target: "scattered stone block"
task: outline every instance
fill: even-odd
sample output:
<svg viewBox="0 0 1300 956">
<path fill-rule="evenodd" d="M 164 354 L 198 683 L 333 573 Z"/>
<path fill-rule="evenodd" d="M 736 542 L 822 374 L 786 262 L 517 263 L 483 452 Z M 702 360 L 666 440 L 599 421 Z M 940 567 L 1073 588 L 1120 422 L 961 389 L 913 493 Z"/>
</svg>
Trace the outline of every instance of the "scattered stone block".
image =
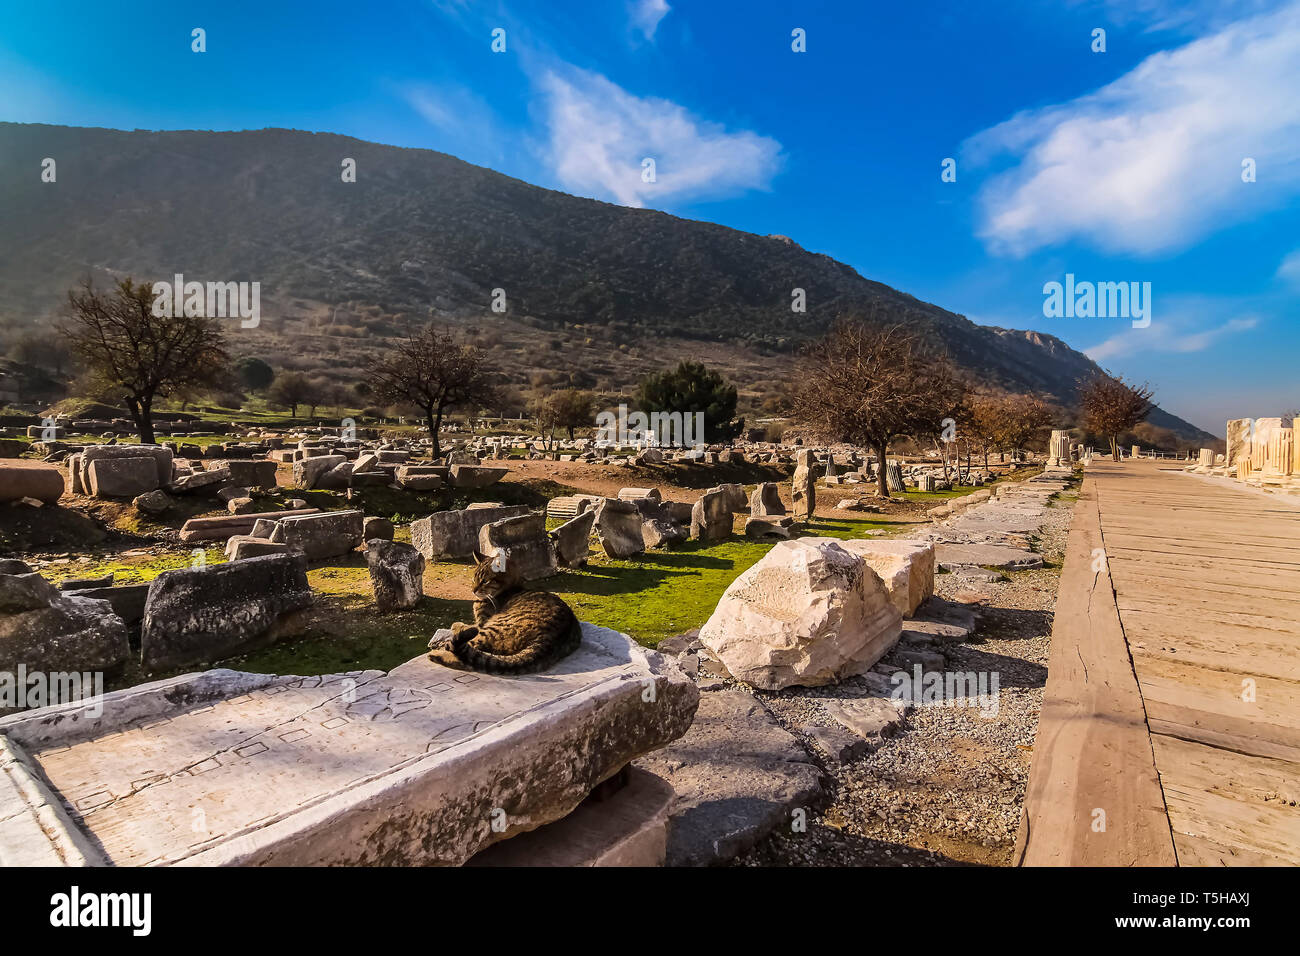
<svg viewBox="0 0 1300 956">
<path fill-rule="evenodd" d="M 163 514 L 176 505 L 175 500 L 162 489 L 156 489 L 136 497 L 133 501 L 133 505 L 139 513 L 156 516 Z"/>
<path fill-rule="evenodd" d="M 494 484 L 510 472 L 508 468 L 484 467 L 475 465 L 459 464 L 451 464 L 450 469 L 450 482 L 453 487 L 461 489 L 481 490 Z"/>
<path fill-rule="evenodd" d="M 363 529 L 363 540 L 367 542 L 376 539 L 390 541 L 394 540 L 395 529 L 391 522 L 384 518 L 375 516 L 365 518 Z"/>
<path fill-rule="evenodd" d="M 895 733 L 903 722 L 898 707 L 892 699 L 879 697 L 868 697 L 855 699 L 826 700 L 822 702 L 827 713 L 842 726 L 864 740 L 875 743 Z"/>
<path fill-rule="evenodd" d="M 553 575 L 556 570 L 555 556 L 545 526 L 545 515 L 540 512 L 502 519 L 483 526 L 479 533 L 478 551 L 507 571 L 518 580 L 533 581 Z"/>
<path fill-rule="evenodd" d="M 322 455 L 317 457 L 297 459 L 293 465 L 293 480 L 295 485 L 306 490 L 318 489 L 335 490 L 346 487 L 346 478 L 340 480 L 333 470 L 348 463 L 346 457 L 341 455 Z"/>
<path fill-rule="evenodd" d="M 723 494 L 728 510 L 735 512 L 744 510 L 748 504 L 748 500 L 745 494 L 743 485 L 735 483 L 725 483 L 708 490 L 712 492 L 719 492 Z"/>
<path fill-rule="evenodd" d="M 227 540 L 225 554 L 228 561 L 236 561 L 254 557 L 276 554 L 287 554 L 293 551 L 290 545 L 271 541 L 267 538 L 250 535 L 233 535 Z"/>
<path fill-rule="evenodd" d="M 87 445 L 80 454 L 80 467 L 82 471 L 82 484 L 85 488 L 90 486 L 87 476 L 90 465 L 95 461 L 126 457 L 149 457 L 153 459 L 156 469 L 156 480 L 152 487 L 164 487 L 171 481 L 174 453 L 167 447 L 159 445 L 122 444 L 120 445 Z"/>
<path fill-rule="evenodd" d="M 90 461 L 87 472 L 91 494 L 96 497 L 115 497 L 134 498 L 159 487 L 156 462 L 151 456 L 100 458 Z"/>
<path fill-rule="evenodd" d="M 114 613 L 130 626 L 142 620 L 149 586 L 147 582 L 138 584 L 129 584 L 67 589 L 63 592 L 68 596 L 94 600 L 107 601 Z"/>
<path fill-rule="evenodd" d="M 366 543 L 366 557 L 377 609 L 382 613 L 413 608 L 417 605 L 423 596 L 423 575 L 425 567 L 425 558 L 418 550 L 408 544 L 382 539 L 369 539 Z"/>
<path fill-rule="evenodd" d="M 788 539 L 792 537 L 797 529 L 793 518 L 789 516 L 756 517 L 751 514 L 746 521 L 744 531 L 747 538 L 771 538 Z"/>
<path fill-rule="evenodd" d="M 111 671 L 123 665 L 130 655 L 126 627 L 109 602 L 62 592 L 39 574 L 0 574 L 0 672 L 15 673 L 21 664 L 30 671 L 63 672 Z"/>
<path fill-rule="evenodd" d="M 364 522 L 364 512 L 357 510 L 348 510 L 282 518 L 278 521 L 271 537 L 272 542 L 287 544 L 293 549 L 302 553 L 309 563 L 340 556 L 357 548 L 363 540 Z"/>
<path fill-rule="evenodd" d="M 495 844 L 469 860 L 466 866 L 521 867 L 657 867 L 663 865 L 666 857 L 669 812 L 676 797 L 674 790 L 665 780 L 644 770 L 629 768 L 627 784 L 607 799 L 599 800 L 593 794 L 565 817 L 532 831 Z"/>
<path fill-rule="evenodd" d="M 778 827 L 789 828 L 792 810 L 814 808 L 824 797 L 823 774 L 794 737 L 781 727 L 751 695 L 742 690 L 721 690 L 701 694 L 694 722 L 681 740 L 636 761 L 635 765 L 665 779 L 678 794 L 670 814 L 666 866 L 703 866 L 724 863 L 752 847 Z"/>
<path fill-rule="evenodd" d="M 1043 567 L 1042 555 L 1023 549 L 1001 545 L 979 544 L 962 544 L 939 542 L 936 546 L 935 556 L 938 564 L 948 570 L 961 566 L 977 566 L 1019 570 Z"/>
<path fill-rule="evenodd" d="M 0 502 L 18 501 L 24 498 L 31 498 L 46 504 L 55 504 L 64 491 L 64 479 L 59 469 L 53 465 L 34 461 L 6 459 L 0 462 Z"/>
<path fill-rule="evenodd" d="M 487 506 L 437 512 L 425 518 L 418 519 L 411 524 L 411 543 L 429 560 L 470 557 L 478 546 L 479 532 L 483 526 L 502 519 L 528 514 L 528 509 L 523 506 L 488 505 Z"/>
<path fill-rule="evenodd" d="M 645 546 L 642 525 L 644 520 L 638 507 L 633 501 L 605 498 L 597 507 L 594 527 L 598 541 L 607 556 L 613 558 L 626 558 L 644 551 Z"/>
<path fill-rule="evenodd" d="M 595 510 L 585 510 L 549 533 L 557 562 L 561 567 L 576 568 L 586 565 L 590 551 L 589 542 L 596 516 Z"/>
<path fill-rule="evenodd" d="M 691 538 L 707 543 L 725 540 L 731 536 L 733 527 L 733 516 L 726 493 L 719 491 L 710 491 L 701 496 L 693 505 L 691 524 Z"/>
<path fill-rule="evenodd" d="M 271 490 L 277 488 L 277 462 L 269 460 L 241 459 L 216 460 L 213 464 L 215 469 L 226 469 L 229 473 L 229 480 L 238 486 Z"/>
<path fill-rule="evenodd" d="M 254 557 L 233 562 L 164 572 L 150 583 L 141 634 L 141 664 L 148 669 L 162 669 L 218 660 L 255 649 L 274 641 L 281 616 L 310 607 L 315 600 L 306 578 L 306 562 L 301 555 L 285 554 Z"/>
<path fill-rule="evenodd" d="M 229 470 L 225 468 L 215 468 L 207 471 L 195 471 L 190 474 L 177 477 L 167 485 L 167 490 L 176 495 L 209 494 L 217 494 L 225 487 L 231 483 Z"/>
<path fill-rule="evenodd" d="M 772 482 L 763 482 L 758 484 L 750 498 L 749 505 L 751 517 L 786 516 L 786 508 L 781 500 L 778 485 Z"/>
</svg>

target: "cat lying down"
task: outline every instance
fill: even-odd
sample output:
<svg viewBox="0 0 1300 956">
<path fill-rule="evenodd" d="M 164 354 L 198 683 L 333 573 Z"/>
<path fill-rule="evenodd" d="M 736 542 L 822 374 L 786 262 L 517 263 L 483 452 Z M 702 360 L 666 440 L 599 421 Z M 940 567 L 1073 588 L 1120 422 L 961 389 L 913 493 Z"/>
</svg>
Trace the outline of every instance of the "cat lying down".
<svg viewBox="0 0 1300 956">
<path fill-rule="evenodd" d="M 519 581 L 502 566 L 476 552 L 477 565 L 474 572 L 472 587 L 476 600 L 474 604 L 474 624 L 453 623 L 451 638 L 435 637 L 430 643 L 429 659 L 453 668 L 499 674 L 522 674 L 545 669 L 575 651 L 581 640 L 581 627 L 574 613 L 562 599 L 550 592 L 525 590 Z"/>
</svg>

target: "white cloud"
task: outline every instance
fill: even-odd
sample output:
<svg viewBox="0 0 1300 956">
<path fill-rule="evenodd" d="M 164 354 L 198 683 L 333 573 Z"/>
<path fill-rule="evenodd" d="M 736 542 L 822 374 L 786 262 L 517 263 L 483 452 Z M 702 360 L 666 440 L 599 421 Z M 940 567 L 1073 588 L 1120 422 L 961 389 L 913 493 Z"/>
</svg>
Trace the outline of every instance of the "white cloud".
<svg viewBox="0 0 1300 956">
<path fill-rule="evenodd" d="M 1185 247 L 1218 228 L 1289 201 L 1300 191 L 1300 4 L 1295 0 L 1276 12 L 1241 21 L 1182 47 L 1152 55 L 1116 82 L 1066 104 L 1026 111 L 969 139 L 964 154 L 976 166 L 1010 153 L 1019 164 L 991 178 L 980 191 L 980 235 L 993 251 L 1017 255 L 1078 238 L 1109 252 L 1148 254 Z M 1258 183 L 1242 183 L 1240 165 L 1246 156 L 1257 161 Z"/>
<path fill-rule="evenodd" d="M 630 11 L 633 24 L 644 36 L 648 40 L 652 41 L 660 21 L 670 12 L 670 7 L 666 0 L 635 0 Z"/>
<path fill-rule="evenodd" d="M 1099 7 L 1109 21 L 1123 25 L 1140 24 L 1147 32 L 1216 28 L 1229 21 L 1263 12 L 1276 5 L 1274 0 L 1101 0 L 1087 5 Z"/>
<path fill-rule="evenodd" d="M 1300 249 L 1296 249 L 1283 258 L 1275 276 L 1280 279 L 1296 287 L 1300 287 Z"/>
<path fill-rule="evenodd" d="M 766 188 L 780 167 L 780 143 L 750 131 L 729 132 L 720 125 L 694 116 L 681 106 L 664 99 L 635 97 L 601 75 L 570 68 L 562 73 L 550 70 L 538 78 L 545 114 L 548 158 L 559 181 L 568 189 L 586 195 L 610 198 L 623 205 L 639 206 L 688 197 L 717 197 L 749 189 Z M 648 157 L 655 161 L 655 182 L 643 182 L 643 160 Z"/>
<path fill-rule="evenodd" d="M 1217 326 L 1191 331 L 1180 331 L 1175 323 L 1154 321 L 1151 326 L 1141 329 L 1128 328 L 1097 345 L 1084 350 L 1088 357 L 1099 363 L 1118 357 L 1125 357 L 1144 352 L 1162 352 L 1185 353 L 1200 352 L 1226 336 L 1250 330 L 1258 326 L 1258 319 L 1252 315 L 1230 319 Z"/>
</svg>

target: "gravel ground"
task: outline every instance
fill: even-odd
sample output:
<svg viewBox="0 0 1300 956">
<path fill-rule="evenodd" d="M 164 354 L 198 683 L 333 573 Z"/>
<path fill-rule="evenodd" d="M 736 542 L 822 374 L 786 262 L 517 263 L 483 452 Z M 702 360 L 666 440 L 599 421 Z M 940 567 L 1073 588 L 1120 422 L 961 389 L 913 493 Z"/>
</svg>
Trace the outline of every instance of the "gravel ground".
<svg viewBox="0 0 1300 956">
<path fill-rule="evenodd" d="M 918 706 L 910 711 L 901 729 L 871 753 L 842 766 L 827 757 L 801 729 L 810 724 L 833 725 L 819 701 L 869 695 L 865 679 L 854 679 L 833 687 L 755 693 L 784 728 L 795 734 L 827 773 L 830 800 L 823 809 L 810 808 L 806 833 L 776 833 L 733 862 L 743 866 L 800 865 L 1007 865 L 1011 863 L 1043 695 L 1056 589 L 1075 494 L 1068 492 L 1055 500 L 1033 546 L 1044 556 L 1045 568 L 1012 573 L 1003 581 L 972 585 L 949 574 L 936 575 L 936 595 L 965 603 L 983 595 L 978 605 L 979 630 L 964 641 L 943 646 L 947 671 L 972 671 L 998 675 L 997 707 Z"/>
</svg>

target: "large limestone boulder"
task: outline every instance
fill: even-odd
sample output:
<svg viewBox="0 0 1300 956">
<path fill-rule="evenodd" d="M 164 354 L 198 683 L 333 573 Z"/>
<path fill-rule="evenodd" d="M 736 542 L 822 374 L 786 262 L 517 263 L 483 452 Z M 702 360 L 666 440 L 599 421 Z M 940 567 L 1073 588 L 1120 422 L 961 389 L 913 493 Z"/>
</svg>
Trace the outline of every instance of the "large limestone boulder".
<svg viewBox="0 0 1300 956">
<path fill-rule="evenodd" d="M 55 586 L 35 572 L 16 574 L 0 574 L 0 673 L 16 673 L 19 665 L 24 665 L 28 671 L 63 672 L 109 671 L 125 663 L 130 654 L 126 626 L 107 601 L 61 593 Z"/>
<path fill-rule="evenodd" d="M 298 553 L 245 558 L 231 563 L 166 571 L 150 583 L 142 627 L 141 663 L 152 670 L 218 660 L 255 649 L 273 641 L 281 616 L 310 607 L 315 599 L 307 581 L 305 560 Z"/>
<path fill-rule="evenodd" d="M 16 501 L 26 497 L 36 499 L 48 504 L 56 503 L 64 490 L 64 478 L 57 467 L 41 462 L 21 460 L 0 460 L 0 502 Z"/>
<path fill-rule="evenodd" d="M 903 539 L 876 540 L 866 539 L 841 541 L 842 546 L 851 552 L 860 556 L 881 579 L 889 593 L 894 604 L 905 618 L 911 616 L 919 605 L 934 594 L 935 545 L 927 541 Z"/>
<path fill-rule="evenodd" d="M 861 557 L 848 551 L 833 539 L 807 537 L 780 543 L 733 582 L 700 632 L 700 640 L 710 648 L 733 676 L 759 689 L 776 690 L 793 685 L 819 687 L 867 671 L 897 642 L 901 633 L 901 615 L 881 580 Z"/>
</svg>

